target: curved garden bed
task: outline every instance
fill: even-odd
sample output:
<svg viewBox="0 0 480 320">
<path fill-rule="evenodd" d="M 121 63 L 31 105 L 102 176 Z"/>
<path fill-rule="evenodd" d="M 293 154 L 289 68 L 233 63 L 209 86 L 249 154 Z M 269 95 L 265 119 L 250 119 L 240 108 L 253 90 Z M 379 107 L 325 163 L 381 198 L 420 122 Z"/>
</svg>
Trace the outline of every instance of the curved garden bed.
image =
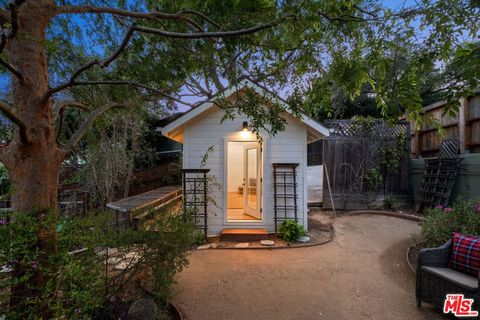
<svg viewBox="0 0 480 320">
<path fill-rule="evenodd" d="M 332 224 L 328 223 L 329 224 L 320 224 L 312 226 L 312 227 L 308 235 L 311 239 L 308 243 L 296 242 L 288 242 L 272 234 L 269 239 L 276 243 L 272 246 L 263 246 L 259 241 L 252 242 L 248 242 L 248 247 L 234 247 L 238 242 L 230 242 L 220 241 L 219 237 L 213 237 L 209 239 L 210 247 L 201 249 L 224 250 L 263 250 L 300 248 L 317 246 L 326 244 L 332 241 L 335 236 L 335 230 Z"/>
<path fill-rule="evenodd" d="M 170 317 L 169 320 L 183 320 L 185 319 L 184 315 L 179 307 L 172 302 L 168 300 L 167 310 L 168 314 L 166 315 Z M 156 297 L 155 293 L 150 289 L 146 287 L 143 283 L 139 284 L 144 291 L 146 295 L 153 299 L 157 298 Z"/>
<path fill-rule="evenodd" d="M 371 214 L 381 215 L 395 217 L 409 220 L 419 222 L 423 221 L 423 217 L 416 215 L 393 211 L 377 210 L 360 210 L 356 211 L 351 211 L 345 214 L 350 215 Z"/>
<path fill-rule="evenodd" d="M 406 253 L 406 259 L 407 263 L 412 271 L 416 274 L 417 262 L 417 258 L 420 250 L 424 248 L 424 241 L 422 241 L 414 244 L 408 247 Z"/>
</svg>

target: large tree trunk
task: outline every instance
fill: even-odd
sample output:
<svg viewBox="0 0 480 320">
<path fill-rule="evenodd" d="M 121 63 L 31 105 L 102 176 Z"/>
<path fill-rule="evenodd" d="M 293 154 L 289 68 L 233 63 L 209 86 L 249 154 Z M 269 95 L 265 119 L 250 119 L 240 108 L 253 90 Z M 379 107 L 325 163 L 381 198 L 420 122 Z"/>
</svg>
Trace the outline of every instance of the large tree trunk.
<svg viewBox="0 0 480 320">
<path fill-rule="evenodd" d="M 45 299 L 50 297 L 40 297 L 40 292 L 49 279 L 46 270 L 52 267 L 49 263 L 50 257 L 55 255 L 57 248 L 56 224 L 58 200 L 57 200 L 59 168 L 64 156 L 63 152 L 57 147 L 55 136 L 55 128 L 50 99 L 42 99 L 48 88 L 48 73 L 45 48 L 45 32 L 50 19 L 49 13 L 54 5 L 53 0 L 29 0 L 21 6 L 19 13 L 19 26 L 17 35 L 7 43 L 9 62 L 18 70 L 26 76 L 25 82 L 14 78 L 13 83 L 13 106 L 16 112 L 26 125 L 28 139 L 22 138 L 17 129 L 12 142 L 6 147 L 2 148 L 2 159 L 10 175 L 13 188 L 12 207 L 20 213 L 31 215 L 39 224 L 46 220 L 47 216 L 53 217 L 49 225 L 41 225 L 36 231 L 38 241 L 32 244 L 32 251 L 37 249 L 40 254 L 34 266 L 21 264 L 22 256 L 15 259 L 17 263 L 14 267 L 14 276 L 18 277 L 30 272 L 32 276 L 27 283 L 21 283 L 12 288 L 12 296 L 11 303 L 13 308 L 21 308 L 29 299 Z M 50 318 L 52 314 L 47 306 L 38 316 L 45 318 Z"/>
<path fill-rule="evenodd" d="M 7 47 L 10 63 L 26 76 L 26 80 L 22 82 L 15 78 L 13 82 L 13 106 L 16 112 L 27 126 L 28 142 L 21 138 L 19 134 L 15 134 L 14 139 L 7 148 L 5 164 L 9 170 L 12 180 L 15 192 L 12 199 L 13 207 L 20 211 L 28 211 L 34 208 L 38 209 L 57 208 L 57 176 L 63 155 L 56 143 L 55 126 L 50 99 L 43 98 L 49 87 L 48 82 L 48 73 L 45 48 L 45 31 L 50 20 L 49 9 L 53 9 L 53 0 L 29 0 L 21 8 L 19 14 L 19 30 L 17 36 L 8 43 Z"/>
</svg>

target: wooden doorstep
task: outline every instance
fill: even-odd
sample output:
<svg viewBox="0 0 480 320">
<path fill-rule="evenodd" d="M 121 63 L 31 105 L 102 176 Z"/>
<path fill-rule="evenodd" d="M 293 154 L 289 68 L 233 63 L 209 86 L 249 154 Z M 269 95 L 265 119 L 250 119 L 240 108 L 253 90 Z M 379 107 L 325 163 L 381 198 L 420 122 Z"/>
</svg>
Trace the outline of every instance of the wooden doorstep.
<svg viewBox="0 0 480 320">
<path fill-rule="evenodd" d="M 231 228 L 223 229 L 220 235 L 220 241 L 232 241 L 241 242 L 256 241 L 265 240 L 269 238 L 269 233 L 267 229 L 253 228 L 249 229 Z"/>
</svg>

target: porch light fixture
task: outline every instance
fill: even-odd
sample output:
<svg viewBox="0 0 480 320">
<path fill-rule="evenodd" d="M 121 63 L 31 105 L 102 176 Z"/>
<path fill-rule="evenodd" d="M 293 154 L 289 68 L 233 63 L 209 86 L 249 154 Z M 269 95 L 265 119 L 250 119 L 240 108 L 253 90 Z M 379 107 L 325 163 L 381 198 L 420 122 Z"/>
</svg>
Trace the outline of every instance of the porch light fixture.
<svg viewBox="0 0 480 320">
<path fill-rule="evenodd" d="M 243 123 L 242 130 L 244 131 L 248 131 L 248 124 L 245 120 Z"/>
</svg>

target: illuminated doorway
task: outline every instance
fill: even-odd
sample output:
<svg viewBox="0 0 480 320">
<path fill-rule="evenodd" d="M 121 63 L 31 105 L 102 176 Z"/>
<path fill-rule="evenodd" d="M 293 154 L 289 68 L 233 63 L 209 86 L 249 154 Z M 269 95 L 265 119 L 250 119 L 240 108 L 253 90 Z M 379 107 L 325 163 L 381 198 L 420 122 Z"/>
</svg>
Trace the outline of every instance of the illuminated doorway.
<svg viewBox="0 0 480 320">
<path fill-rule="evenodd" d="M 262 218 L 261 200 L 262 188 L 262 166 L 261 145 L 257 142 L 228 142 L 227 147 L 227 221 L 260 221 Z"/>
</svg>

